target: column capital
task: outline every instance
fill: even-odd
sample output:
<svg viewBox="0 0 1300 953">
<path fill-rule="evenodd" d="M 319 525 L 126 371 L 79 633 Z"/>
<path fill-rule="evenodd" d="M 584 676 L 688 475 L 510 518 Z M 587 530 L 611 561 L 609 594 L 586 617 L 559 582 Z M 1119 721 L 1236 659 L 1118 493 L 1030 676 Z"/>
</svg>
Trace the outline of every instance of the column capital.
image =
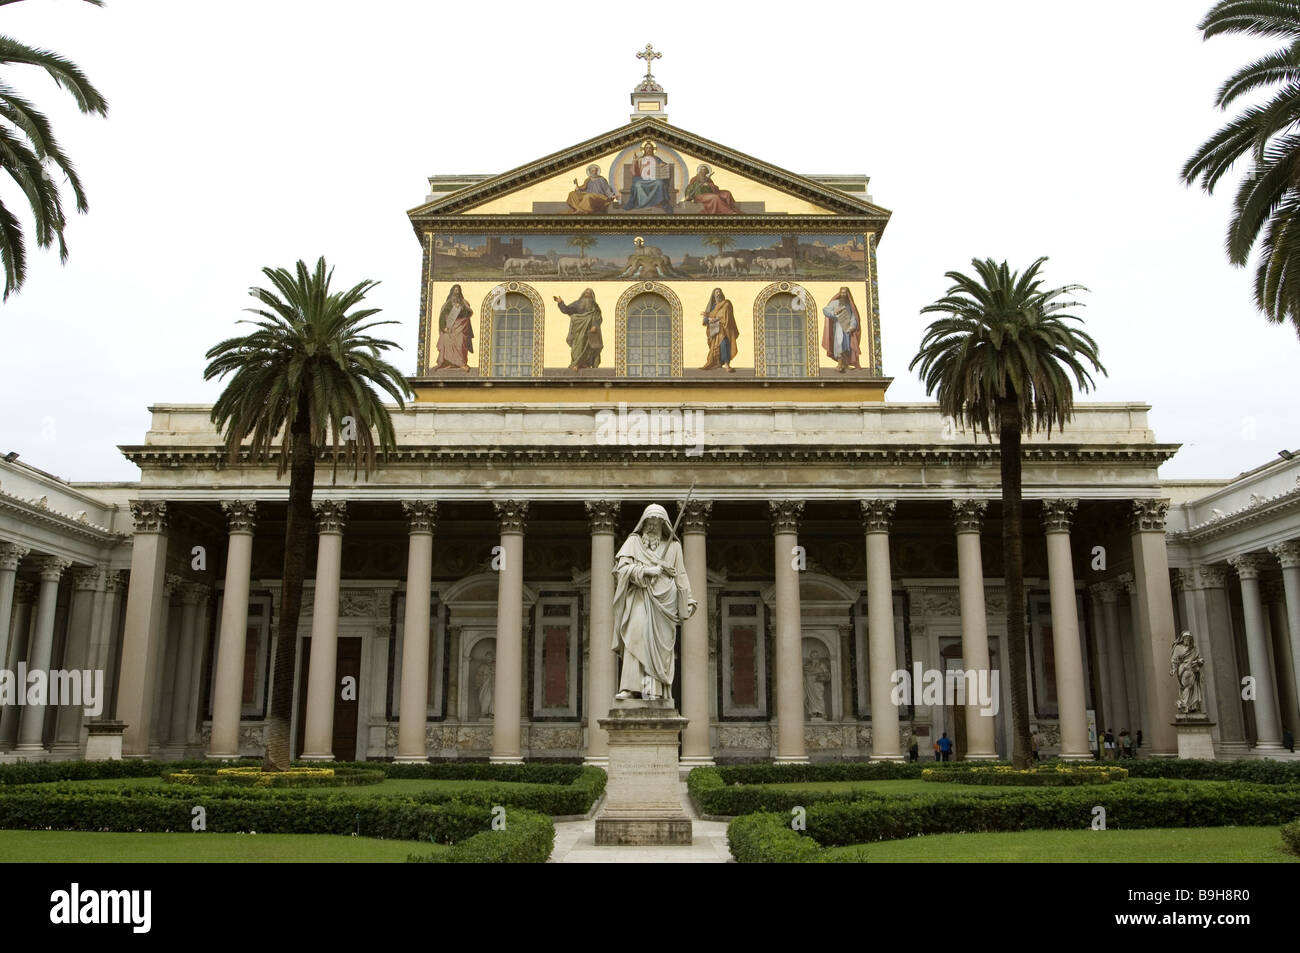
<svg viewBox="0 0 1300 953">
<path fill-rule="evenodd" d="M 1136 499 L 1131 501 L 1131 508 L 1129 516 L 1130 529 L 1134 532 L 1164 532 L 1170 501 L 1166 499 Z"/>
<path fill-rule="evenodd" d="M 161 533 L 165 531 L 167 519 L 167 503 L 163 501 L 131 501 L 129 504 L 136 533 Z"/>
<path fill-rule="evenodd" d="M 1050 533 L 1069 533 L 1079 500 L 1075 499 L 1043 499 L 1042 504 L 1042 516 L 1045 532 Z"/>
<path fill-rule="evenodd" d="M 529 506 L 529 500 L 501 500 L 492 502 L 502 534 L 512 534 L 523 535 L 526 523 Z"/>
<path fill-rule="evenodd" d="M 71 561 L 54 556 L 42 555 L 34 558 L 33 562 L 42 582 L 57 582 L 65 571 L 73 565 Z"/>
<path fill-rule="evenodd" d="M 437 512 L 437 502 L 429 500 L 415 500 L 411 501 L 402 501 L 401 506 L 409 524 L 409 530 L 410 534 L 423 533 L 432 533 L 436 522 Z"/>
<path fill-rule="evenodd" d="M 1227 561 L 1237 573 L 1241 580 L 1257 580 L 1261 571 L 1267 567 L 1266 557 L 1256 554 L 1248 553 L 1230 556 Z"/>
<path fill-rule="evenodd" d="M 798 533 L 805 505 L 803 500 L 772 500 L 768 502 L 769 510 L 769 515 L 774 533 Z"/>
<path fill-rule="evenodd" d="M 1175 568 L 1170 570 L 1171 580 L 1171 588 L 1176 592 L 1194 591 L 1200 588 L 1199 576 L 1194 568 Z"/>
<path fill-rule="evenodd" d="M 103 569 L 99 565 L 89 567 L 78 567 L 72 570 L 71 574 L 75 591 L 102 591 Z"/>
<path fill-rule="evenodd" d="M 1124 585 L 1117 578 L 1099 582 L 1090 587 L 1091 591 L 1105 604 L 1112 604 L 1117 602 L 1120 594 L 1124 589 Z"/>
<path fill-rule="evenodd" d="M 342 534 L 346 518 L 346 501 L 325 500 L 313 502 L 313 512 L 319 524 L 319 534 Z"/>
<path fill-rule="evenodd" d="M 1198 588 L 1207 589 L 1222 589 L 1226 587 L 1227 581 L 1228 567 L 1221 565 L 1205 565 L 1196 567 L 1196 571 L 1198 579 Z"/>
<path fill-rule="evenodd" d="M 190 606 L 197 606 L 203 604 L 208 598 L 210 591 L 210 587 L 204 584 L 192 582 L 184 582 L 179 588 L 180 597 L 183 605 Z"/>
<path fill-rule="evenodd" d="M 1300 568 L 1300 541 L 1294 540 L 1273 544 L 1268 547 L 1269 552 L 1279 561 L 1283 569 L 1294 568 Z"/>
<path fill-rule="evenodd" d="M 989 504 L 986 500 L 966 500 L 952 500 L 953 517 L 957 533 L 981 533 L 983 520 Z"/>
<path fill-rule="evenodd" d="M 890 529 L 897 501 L 889 499 L 864 499 L 859 501 L 862 522 L 864 532 L 869 533 L 877 532 L 888 533 Z"/>
<path fill-rule="evenodd" d="M 1131 572 L 1125 572 L 1117 575 L 1114 580 L 1117 585 L 1121 586 L 1130 597 L 1135 596 L 1137 591 L 1135 575 Z"/>
<path fill-rule="evenodd" d="M 233 500 L 231 501 L 221 501 L 220 506 L 227 520 L 230 534 L 237 533 L 252 534 L 255 526 L 257 501 Z"/>
<path fill-rule="evenodd" d="M 164 585 L 164 591 L 169 596 L 181 591 L 188 581 L 185 577 L 177 573 L 169 572 L 165 574 Z"/>
<path fill-rule="evenodd" d="M 593 535 L 600 534 L 612 534 L 616 532 L 620 509 L 620 501 L 602 500 L 591 500 L 584 503 L 589 523 L 590 531 Z"/>
<path fill-rule="evenodd" d="M 704 533 L 707 528 L 709 518 L 711 513 L 712 501 L 693 499 L 685 504 L 685 511 L 682 520 L 682 532 L 687 533 Z"/>
<path fill-rule="evenodd" d="M 0 570 L 16 571 L 21 560 L 29 554 L 30 549 L 14 543 L 0 543 Z"/>
<path fill-rule="evenodd" d="M 105 576 L 105 591 L 111 593 L 118 593 L 127 591 L 129 584 L 129 575 L 120 571 L 109 570 Z"/>
</svg>

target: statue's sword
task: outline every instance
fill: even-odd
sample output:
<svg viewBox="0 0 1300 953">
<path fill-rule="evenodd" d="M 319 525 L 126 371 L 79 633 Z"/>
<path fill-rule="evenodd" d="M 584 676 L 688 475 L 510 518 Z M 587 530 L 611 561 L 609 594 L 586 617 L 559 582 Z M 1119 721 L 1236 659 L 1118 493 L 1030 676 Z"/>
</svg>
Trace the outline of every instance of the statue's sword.
<svg viewBox="0 0 1300 953">
<path fill-rule="evenodd" d="M 689 503 L 697 481 L 693 479 L 686 498 L 680 506 L 672 530 L 672 534 L 675 538 L 686 508 Z"/>
</svg>

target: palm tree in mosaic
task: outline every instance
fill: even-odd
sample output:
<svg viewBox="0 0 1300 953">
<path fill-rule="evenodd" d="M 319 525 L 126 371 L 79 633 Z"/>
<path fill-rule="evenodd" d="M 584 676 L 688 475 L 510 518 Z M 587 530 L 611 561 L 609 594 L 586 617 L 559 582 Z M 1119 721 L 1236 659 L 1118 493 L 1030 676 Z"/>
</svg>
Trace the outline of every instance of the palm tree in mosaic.
<svg viewBox="0 0 1300 953">
<path fill-rule="evenodd" d="M 1237 190 L 1226 239 L 1226 252 L 1232 265 L 1245 266 L 1255 245 L 1260 249 L 1255 275 L 1255 302 L 1273 324 L 1291 323 L 1300 335 L 1300 172 L 1300 13 L 1298 0 L 1220 0 L 1197 25 L 1205 39 L 1222 34 L 1241 34 L 1279 38 L 1285 46 L 1237 70 L 1220 86 L 1215 105 L 1226 111 L 1244 97 L 1268 91 L 1268 99 L 1243 107 L 1237 117 L 1204 142 L 1183 167 L 1182 177 L 1187 184 L 1198 183 L 1211 195 L 1219 181 L 1239 159 L 1248 158 L 1250 164 Z"/>
<path fill-rule="evenodd" d="M 0 126 L 0 168 L 17 185 L 33 215 L 37 245 L 45 249 L 57 243 L 61 262 L 67 260 L 68 251 L 64 237 L 66 222 L 62 194 L 54 174 L 62 174 L 72 192 L 77 212 L 87 212 L 88 202 L 75 168 L 55 138 L 47 117 L 9 85 L 8 77 L 0 73 L 0 116 L 8 123 Z M 104 98 L 75 63 L 54 52 L 34 47 L 0 34 L 0 67 L 25 64 L 41 68 L 58 86 L 69 91 L 81 112 L 105 116 L 108 107 Z M 4 270 L 3 299 L 22 288 L 27 272 L 27 250 L 23 225 L 12 206 L 0 198 L 0 262 Z M 21 0 L 0 0 L 0 5 L 8 5 Z M 99 7 L 103 0 L 86 0 Z"/>
<path fill-rule="evenodd" d="M 569 238 L 567 244 L 571 247 L 575 247 L 579 249 L 580 257 L 585 259 L 585 253 L 586 249 L 598 243 L 598 239 L 591 235 L 579 234 Z"/>
<path fill-rule="evenodd" d="M 239 322 L 255 325 L 253 333 L 223 341 L 208 351 L 205 380 L 233 375 L 213 407 L 210 418 L 223 432 L 230 460 L 257 463 L 276 458 L 278 478 L 290 474 L 281 596 L 265 761 L 266 770 L 284 770 L 289 764 L 294 661 L 303 587 L 313 522 L 312 499 L 318 458 L 332 448 L 334 479 L 341 461 L 368 475 L 376 469 L 378 452 L 392 450 L 396 444 L 392 418 L 374 388 L 381 389 L 402 405 L 411 392 L 402 373 L 381 357 L 395 343 L 366 334 L 372 329 L 396 321 L 365 322 L 380 309 L 357 307 L 377 282 L 363 281 L 345 291 L 330 291 L 332 273 L 322 256 L 311 271 L 301 259 L 294 270 L 263 268 L 272 290 L 254 287 L 248 292 L 262 306 L 247 309 L 258 318 Z"/>
<path fill-rule="evenodd" d="M 1040 258 L 1021 274 L 1010 270 L 1005 262 L 972 260 L 976 278 L 952 270 L 945 275 L 953 283 L 944 296 L 921 311 L 948 315 L 931 323 L 908 370 L 918 367 L 928 395 L 937 394 L 940 413 L 973 432 L 982 431 L 991 442 L 994 429 L 998 433 L 1001 474 L 1002 526 L 1007 643 L 1013 727 L 1013 763 L 1027 767 L 1031 752 L 1026 673 L 1026 604 L 1023 575 L 1022 471 L 1021 434 L 1041 429 L 1063 428 L 1074 412 L 1071 375 L 1081 392 L 1094 386 L 1086 364 L 1105 375 L 1093 338 L 1070 323 L 1082 320 L 1065 312 L 1079 303 L 1062 297 L 1085 289 L 1079 284 L 1044 290 L 1038 271 L 1047 258 Z"/>
</svg>

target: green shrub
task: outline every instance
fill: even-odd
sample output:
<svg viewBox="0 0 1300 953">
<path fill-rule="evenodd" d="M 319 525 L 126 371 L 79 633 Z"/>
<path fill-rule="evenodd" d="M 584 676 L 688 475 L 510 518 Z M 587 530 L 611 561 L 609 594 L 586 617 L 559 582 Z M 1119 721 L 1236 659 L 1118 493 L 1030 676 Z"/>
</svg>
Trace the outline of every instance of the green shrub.
<svg viewBox="0 0 1300 953">
<path fill-rule="evenodd" d="M 1283 840 L 1289 850 L 1295 854 L 1300 855 L 1300 819 L 1287 824 L 1282 825 L 1281 832 Z"/>
<path fill-rule="evenodd" d="M 59 761 L 19 762 L 0 765 L 0 786 L 49 783 L 61 781 L 156 777 L 166 771 L 174 772 L 199 769 L 214 769 L 218 767 L 255 766 L 261 763 L 250 758 L 236 761 L 217 761 L 197 760 L 175 761 L 133 760 L 99 761 Z"/>
<path fill-rule="evenodd" d="M 378 767 L 367 769 L 348 766 L 303 768 L 293 767 L 283 772 L 264 772 L 257 766 L 240 766 L 231 768 L 195 769 L 163 773 L 162 777 L 165 783 L 194 787 L 229 786 L 260 788 L 301 788 L 360 786 L 380 783 L 386 779 L 383 770 Z"/>
<path fill-rule="evenodd" d="M 554 845 L 554 827 L 549 817 L 534 812 L 516 809 L 506 812 L 504 830 L 482 830 L 454 844 L 450 850 L 432 855 L 409 854 L 407 862 L 459 863 L 545 863 L 551 855 Z"/>
<path fill-rule="evenodd" d="M 874 780 L 918 779 L 927 765 L 923 762 L 835 762 L 812 764 L 784 764 L 764 763 L 720 766 L 716 768 L 723 782 L 728 785 L 741 784 L 766 784 Z"/>
<path fill-rule="evenodd" d="M 1165 758 L 1125 759 L 1124 766 L 1133 778 L 1159 778 L 1183 780 L 1243 781 L 1262 784 L 1300 784 L 1300 761 L 1281 761 L 1265 759 L 1243 759 L 1230 761 Z"/>
<path fill-rule="evenodd" d="M 1018 770 L 1010 766 L 957 765 L 938 768 L 926 768 L 922 773 L 923 781 L 946 782 L 973 785 L 1030 787 L 1059 787 L 1110 783 L 1127 778 L 1129 773 L 1124 767 L 1091 764 L 1063 763 L 1049 765 L 1041 765 L 1025 770 Z"/>
<path fill-rule="evenodd" d="M 775 813 L 758 813 L 735 818 L 728 826 L 728 844 L 734 858 L 741 863 L 867 863 L 867 848 L 863 846 L 832 850 L 823 847 L 814 839 L 792 829 L 789 816 Z"/>
</svg>

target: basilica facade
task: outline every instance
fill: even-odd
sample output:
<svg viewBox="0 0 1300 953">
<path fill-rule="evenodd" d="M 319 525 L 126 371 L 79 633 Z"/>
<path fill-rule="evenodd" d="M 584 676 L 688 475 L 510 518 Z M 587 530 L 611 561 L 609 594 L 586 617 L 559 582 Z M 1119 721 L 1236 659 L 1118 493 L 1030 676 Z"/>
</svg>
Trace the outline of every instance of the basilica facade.
<svg viewBox="0 0 1300 953">
<path fill-rule="evenodd" d="M 681 626 L 673 697 L 689 723 L 681 743 L 684 764 L 742 760 L 904 759 L 914 742 L 923 758 L 945 732 L 967 759 L 1010 756 L 998 447 L 940 417 L 934 404 L 889 402 L 886 370 L 911 356 L 881 354 L 877 251 L 891 214 L 872 200 L 865 175 L 799 176 L 670 124 L 659 85 L 647 74 L 628 124 L 500 175 L 430 177 L 427 200 L 408 213 L 423 268 L 413 402 L 392 412 L 399 445 L 367 480 L 323 470 L 314 495 L 318 527 L 293 670 L 273 671 L 287 488 L 271 464 L 229 462 L 207 406 L 156 404 L 144 440 L 121 450 L 142 472 L 138 484 L 68 484 L 16 461 L 0 462 L 0 626 L 8 668 L 104 670 L 105 710 L 6 704 L 0 726 L 3 757 L 75 757 L 118 735 L 124 756 L 231 757 L 261 753 L 271 685 L 283 678 L 295 683 L 294 755 L 310 759 L 604 759 L 608 741 L 599 726 L 618 684 L 612 617 L 614 553 L 650 502 L 672 515 L 699 610 Z M 1047 754 L 1090 759 L 1098 731 L 1143 731 L 1143 755 L 1176 755 L 1170 651 L 1177 628 L 1190 627 L 1206 657 L 1214 740 L 1222 753 L 1277 755 L 1296 721 L 1300 623 L 1300 467 L 1270 463 L 1252 504 L 1228 481 L 1164 484 L 1158 469 L 1178 448 L 1152 434 L 1145 403 L 1081 403 L 1064 432 L 1026 437 L 1024 459 L 1030 717 Z M 960 671 L 1003 678 L 988 698 L 921 692 L 931 673 Z"/>
</svg>

